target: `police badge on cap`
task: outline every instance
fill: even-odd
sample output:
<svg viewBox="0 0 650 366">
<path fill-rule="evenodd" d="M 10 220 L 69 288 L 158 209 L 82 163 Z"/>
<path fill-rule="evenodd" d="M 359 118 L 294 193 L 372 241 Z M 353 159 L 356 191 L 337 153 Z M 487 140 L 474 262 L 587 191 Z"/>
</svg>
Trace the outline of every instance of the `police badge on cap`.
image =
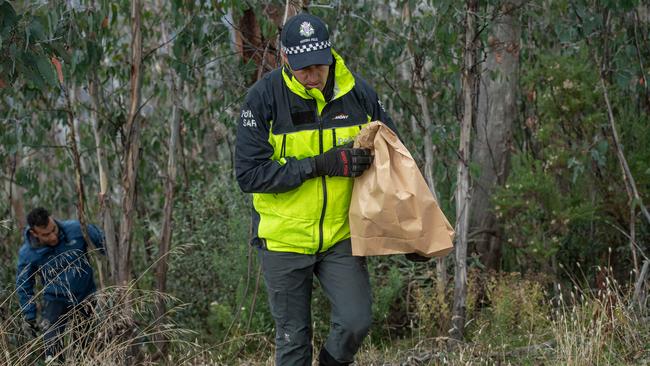
<svg viewBox="0 0 650 366">
<path fill-rule="evenodd" d="M 306 13 L 302 13 L 290 18 L 285 24 L 282 30 L 281 37 L 282 50 L 287 56 L 290 67 L 295 70 L 299 70 L 312 65 L 330 65 L 332 61 L 331 47 L 329 39 L 329 33 L 326 26 L 320 18 Z"/>
</svg>

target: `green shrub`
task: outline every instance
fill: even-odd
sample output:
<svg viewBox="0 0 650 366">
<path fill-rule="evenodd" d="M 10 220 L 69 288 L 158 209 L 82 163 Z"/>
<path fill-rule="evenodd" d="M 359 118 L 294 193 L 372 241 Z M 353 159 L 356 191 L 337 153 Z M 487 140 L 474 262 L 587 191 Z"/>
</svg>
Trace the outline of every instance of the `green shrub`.
<svg viewBox="0 0 650 366">
<path fill-rule="evenodd" d="M 470 324 L 469 333 L 474 341 L 508 349 L 544 342 L 548 339 L 550 322 L 548 318 L 549 310 L 549 304 L 545 294 L 543 282 L 523 277 L 517 273 L 501 273 L 491 275 L 486 279 L 485 300 L 486 307 L 477 310 Z"/>
</svg>

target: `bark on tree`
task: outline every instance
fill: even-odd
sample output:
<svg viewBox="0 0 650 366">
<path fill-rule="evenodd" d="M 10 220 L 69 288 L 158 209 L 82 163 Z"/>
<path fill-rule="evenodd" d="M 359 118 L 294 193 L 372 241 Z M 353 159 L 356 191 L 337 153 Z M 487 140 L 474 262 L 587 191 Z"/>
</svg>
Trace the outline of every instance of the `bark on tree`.
<svg viewBox="0 0 650 366">
<path fill-rule="evenodd" d="M 8 165 L 10 178 L 8 182 L 9 199 L 14 216 L 19 232 L 22 232 L 26 225 L 26 216 L 24 208 L 24 203 L 23 196 L 24 188 L 16 184 L 15 180 L 16 174 L 21 164 L 22 159 L 20 153 L 22 149 L 20 138 L 17 143 L 17 149 L 10 160 Z"/>
<path fill-rule="evenodd" d="M 178 160 L 178 150 L 180 135 L 180 127 L 181 103 L 180 90 L 183 90 L 183 83 L 177 80 L 176 72 L 171 67 L 169 72 L 171 96 L 173 101 L 172 106 L 172 117 L 170 121 L 170 132 L 167 171 L 164 182 L 164 190 L 165 198 L 163 212 L 163 220 L 161 230 L 161 236 L 159 244 L 158 257 L 156 264 L 156 288 L 158 292 L 165 293 L 166 289 L 168 265 L 168 255 L 171 247 L 173 216 L 173 211 L 176 183 Z M 156 304 L 156 318 L 159 320 L 163 319 L 166 311 L 166 305 L 163 297 L 158 297 Z M 165 39 L 169 39 L 169 35 L 167 29 L 163 26 L 163 35 Z M 162 346 L 163 353 L 167 343 L 163 341 Z"/>
<path fill-rule="evenodd" d="M 249 8 L 243 12 L 242 16 L 236 23 L 232 21 L 231 11 L 225 16 L 224 22 L 229 28 L 235 49 L 245 63 L 252 60 L 257 66 L 256 71 L 251 76 L 250 80 L 252 84 L 263 76 L 266 72 L 270 71 L 279 66 L 280 57 L 279 52 L 280 47 L 279 32 L 277 37 L 266 39 L 262 34 L 259 22 L 253 8 Z M 309 3 L 307 0 L 299 1 L 286 0 L 284 6 L 273 4 L 266 5 L 262 10 L 267 19 L 277 26 L 280 31 L 287 19 L 298 13 L 302 10 L 306 10 Z"/>
<path fill-rule="evenodd" d="M 82 166 L 79 151 L 75 123 L 75 117 L 72 105 L 73 105 L 71 96 L 65 85 L 60 81 L 59 85 L 65 101 L 66 105 L 65 109 L 66 111 L 68 131 L 68 139 L 67 146 L 72 156 L 75 174 L 75 185 L 77 196 L 77 215 L 79 220 L 84 241 L 90 245 L 94 245 L 89 236 L 87 230 L 87 222 L 85 212 L 85 197 L 84 186 L 82 176 Z M 100 288 L 105 286 L 103 275 L 100 270 L 99 275 Z"/>
<path fill-rule="evenodd" d="M 650 260 L 645 260 L 642 268 L 640 272 L 637 276 L 637 279 L 635 283 L 634 291 L 632 300 L 632 304 L 640 309 L 646 309 L 646 302 L 648 294 L 646 287 L 646 279 L 648 275 L 650 268 Z"/>
<path fill-rule="evenodd" d="M 99 214 L 105 235 L 105 249 L 108 260 L 109 272 L 109 283 L 113 284 L 116 283 L 118 268 L 118 250 L 116 238 L 115 225 L 112 214 L 111 205 L 111 185 L 109 179 L 109 170 L 108 160 L 104 148 L 103 137 L 106 133 L 105 129 L 100 124 L 100 91 L 99 81 L 95 72 L 90 75 L 89 86 L 89 91 L 91 98 L 92 107 L 91 112 L 91 120 L 95 143 L 98 168 L 100 191 L 98 197 L 100 208 Z"/>
<path fill-rule="evenodd" d="M 244 11 L 242 18 L 238 21 L 236 29 L 231 28 L 231 32 L 235 32 L 235 41 L 238 52 L 245 63 L 252 60 L 257 66 L 255 73 L 250 78 L 251 84 L 258 80 L 262 75 L 278 66 L 278 62 L 277 53 L 279 48 L 277 38 L 265 39 L 261 31 L 260 25 L 254 10 L 250 8 Z M 284 7 L 270 4 L 263 9 L 264 14 L 281 29 L 284 11 Z"/>
<path fill-rule="evenodd" d="M 520 27 L 517 13 L 521 0 L 502 2 L 488 39 L 487 58 L 480 85 L 476 123 L 476 136 L 472 148 L 472 160 L 479 167 L 479 173 L 474 182 L 470 208 L 471 215 L 470 222 L 471 237 L 476 244 L 476 250 L 485 266 L 491 269 L 498 269 L 501 255 L 501 240 L 495 214 L 490 201 L 496 187 L 505 184 L 509 169 L 509 161 L 513 123 L 517 115 L 517 97 L 520 39 Z"/>
<path fill-rule="evenodd" d="M 458 153 L 457 187 L 456 192 L 456 229 L 455 260 L 455 276 L 454 299 L 452 311 L 452 328 L 450 332 L 451 338 L 462 339 L 464 330 L 467 289 L 467 244 L 469 217 L 470 185 L 469 169 L 470 147 L 470 136 L 472 123 L 475 117 L 475 99 L 477 90 L 475 77 L 476 51 L 476 42 L 477 34 L 475 17 L 478 9 L 478 0 L 470 0 L 466 1 L 465 26 L 464 65 L 462 74 L 463 112 L 460 129 L 460 145 Z"/>
<path fill-rule="evenodd" d="M 429 110 L 429 99 L 424 95 L 425 81 L 425 65 L 426 56 L 417 58 L 416 57 L 411 47 L 406 47 L 406 55 L 410 62 L 411 69 L 409 74 L 413 76 L 413 86 L 420 109 L 424 128 L 424 132 L 415 122 L 412 127 L 419 129 L 419 133 L 423 133 L 423 145 L 425 161 L 424 166 L 424 178 L 435 200 L 438 201 L 436 190 L 433 170 L 434 164 L 434 156 L 435 146 L 433 145 L 432 134 L 434 122 L 431 114 Z M 436 258 L 436 263 L 437 291 L 440 298 L 445 298 L 445 289 L 447 281 L 447 263 L 444 256 L 441 258 Z M 405 24 L 410 24 L 411 16 L 408 3 L 405 2 L 402 13 Z M 440 94 L 436 92 L 431 99 L 434 100 Z M 437 114 L 433 113 L 434 117 Z"/>
<path fill-rule="evenodd" d="M 173 218 L 173 209 L 176 185 L 177 167 L 177 158 L 178 144 L 180 133 L 180 105 L 176 83 L 172 82 L 174 103 L 172 109 L 172 118 L 170 122 L 170 133 L 168 163 L 164 186 L 165 198 L 163 212 L 163 220 L 156 267 L 156 288 L 158 292 L 162 294 L 166 292 L 166 288 L 168 267 L 168 256 L 171 246 Z M 156 319 L 162 320 L 166 311 L 165 299 L 161 296 L 157 298 L 156 307 Z M 163 353 L 168 343 L 164 342 L 162 349 Z"/>
<path fill-rule="evenodd" d="M 124 192 L 122 203 L 122 214 L 120 224 L 120 230 L 118 250 L 118 270 L 117 283 L 125 286 L 130 279 L 131 265 L 130 261 L 132 233 L 135 213 L 136 181 L 139 163 L 140 131 L 141 122 L 139 116 L 141 93 L 141 71 L 142 49 L 141 16 L 141 5 L 139 0 L 133 0 L 131 4 L 131 22 L 132 28 L 130 86 L 130 103 L 126 125 L 124 151 L 124 165 L 122 175 L 122 185 Z"/>
</svg>

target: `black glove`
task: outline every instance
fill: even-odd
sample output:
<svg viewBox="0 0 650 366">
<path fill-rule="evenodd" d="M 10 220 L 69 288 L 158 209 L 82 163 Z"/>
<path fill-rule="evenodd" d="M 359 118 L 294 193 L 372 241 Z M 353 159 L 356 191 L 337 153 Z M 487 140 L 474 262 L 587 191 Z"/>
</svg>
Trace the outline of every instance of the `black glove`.
<svg viewBox="0 0 650 366">
<path fill-rule="evenodd" d="M 21 325 L 21 329 L 24 335 L 28 337 L 29 338 L 34 338 L 38 337 L 38 333 L 39 333 L 37 324 L 35 319 L 23 319 L 23 321 Z"/>
<path fill-rule="evenodd" d="M 331 149 L 324 153 L 314 157 L 316 176 L 329 175 L 327 176 L 354 177 L 360 176 L 372 163 L 373 157 L 368 149 L 352 148 L 352 143 Z"/>
</svg>

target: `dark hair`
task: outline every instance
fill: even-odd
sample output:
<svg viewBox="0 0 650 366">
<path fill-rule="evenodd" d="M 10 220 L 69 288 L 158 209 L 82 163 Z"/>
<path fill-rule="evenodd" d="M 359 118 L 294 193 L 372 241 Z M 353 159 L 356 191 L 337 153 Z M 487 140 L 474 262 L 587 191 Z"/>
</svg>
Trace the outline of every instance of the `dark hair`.
<svg viewBox="0 0 650 366">
<path fill-rule="evenodd" d="M 50 214 L 44 207 L 39 207 L 32 210 L 27 216 L 27 222 L 30 227 L 36 227 L 34 226 L 42 227 L 47 225 L 49 221 Z"/>
</svg>

